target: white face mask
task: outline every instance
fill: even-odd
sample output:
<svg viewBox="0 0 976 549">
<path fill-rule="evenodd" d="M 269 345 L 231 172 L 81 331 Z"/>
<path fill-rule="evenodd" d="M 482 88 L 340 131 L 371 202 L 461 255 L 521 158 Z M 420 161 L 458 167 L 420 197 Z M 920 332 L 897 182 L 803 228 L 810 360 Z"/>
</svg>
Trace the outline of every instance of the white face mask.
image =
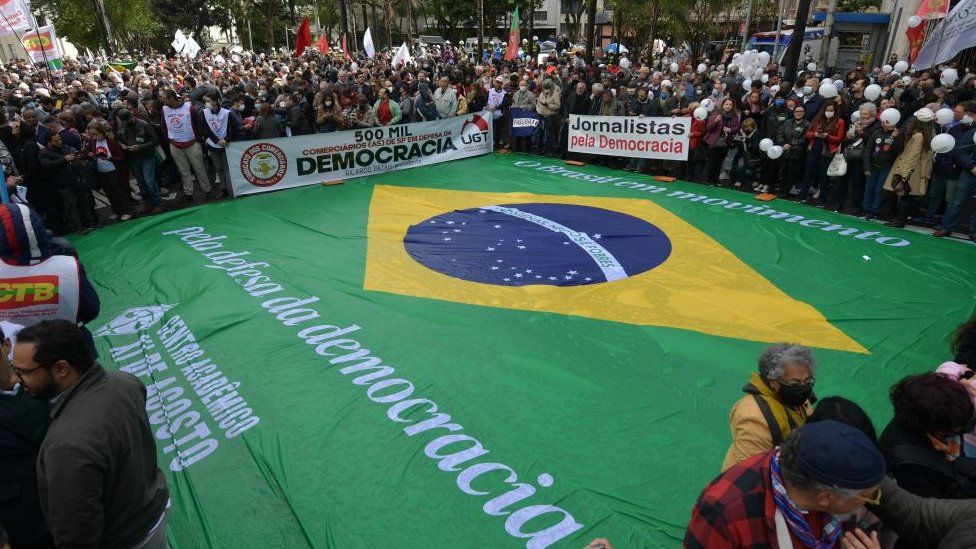
<svg viewBox="0 0 976 549">
<path fill-rule="evenodd" d="M 968 115 L 964 115 L 960 121 L 964 124 L 971 124 L 973 123 L 973 119 Z"/>
<path fill-rule="evenodd" d="M 286 102 L 282 101 L 283 102 L 279 102 L 279 107 L 281 108 L 285 108 L 287 106 Z"/>
<path fill-rule="evenodd" d="M 810 95 L 813 91 L 811 86 L 804 86 L 802 89 L 802 94 L 805 95 Z"/>
<path fill-rule="evenodd" d="M 834 116 L 834 112 L 830 111 L 825 111 L 824 114 L 825 118 L 831 118 Z"/>
</svg>

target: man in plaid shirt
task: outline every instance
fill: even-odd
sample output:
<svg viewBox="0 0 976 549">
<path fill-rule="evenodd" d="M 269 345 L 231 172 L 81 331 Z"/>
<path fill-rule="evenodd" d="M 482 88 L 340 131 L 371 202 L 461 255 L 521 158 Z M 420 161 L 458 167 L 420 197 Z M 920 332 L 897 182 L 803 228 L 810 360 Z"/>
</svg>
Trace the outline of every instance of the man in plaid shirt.
<svg viewBox="0 0 976 549">
<path fill-rule="evenodd" d="M 843 529 L 836 516 L 853 513 L 867 503 L 877 504 L 881 497 L 879 486 L 885 474 L 885 461 L 873 442 L 859 430 L 832 420 L 808 424 L 793 432 L 778 449 L 751 457 L 726 471 L 706 487 L 694 508 L 683 545 L 690 549 L 748 548 L 752 549 L 802 547 L 821 549 L 839 547 Z M 861 544 L 852 547 L 878 547 L 876 538 L 858 532 Z"/>
</svg>

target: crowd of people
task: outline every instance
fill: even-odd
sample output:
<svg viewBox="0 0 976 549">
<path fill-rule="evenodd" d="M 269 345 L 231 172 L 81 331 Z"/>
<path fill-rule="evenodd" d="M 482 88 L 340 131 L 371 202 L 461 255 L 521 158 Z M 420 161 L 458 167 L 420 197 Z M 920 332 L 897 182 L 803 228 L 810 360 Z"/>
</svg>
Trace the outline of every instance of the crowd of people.
<svg viewBox="0 0 976 549">
<path fill-rule="evenodd" d="M 597 49 L 589 61 L 581 50 L 566 50 L 507 61 L 498 53 L 480 58 L 448 44 L 442 50 L 418 52 L 408 64 L 393 64 L 391 52 L 353 58 L 307 50 L 304 54 L 206 53 L 193 60 L 162 55 L 144 55 L 134 68 L 118 71 L 101 60 L 66 60 L 64 70 L 53 74 L 24 62 L 10 64 L 0 74 L 0 159 L 9 183 L 27 190 L 25 196 L 56 234 L 82 233 L 102 223 L 157 213 L 173 198 L 182 204 L 228 196 L 231 186 L 225 147 L 232 141 L 285 137 L 440 119 L 486 110 L 492 114 L 496 146 L 625 169 L 777 196 L 900 226 L 910 223 L 933 228 L 935 237 L 949 236 L 956 228 L 976 239 L 976 216 L 966 220 L 976 183 L 976 101 L 976 75 L 958 68 L 914 72 L 894 55 L 873 70 L 858 66 L 842 74 L 824 74 L 810 62 L 796 75 L 788 75 L 767 55 L 745 67 L 743 54 L 717 51 L 695 60 L 682 50 L 616 56 Z M 669 161 L 576 154 L 567 151 L 567 122 L 571 115 L 693 117 L 688 161 Z M 540 122 L 531 136 L 510 137 L 510 113 L 513 108 L 535 113 Z M 106 220 L 95 214 L 92 191 L 103 193 L 111 211 Z M 952 135 L 953 150 L 934 152 L 933 137 Z M 832 166 L 839 155 L 846 161 L 843 174 Z"/>
<path fill-rule="evenodd" d="M 77 279 L 79 307 L 66 318 L 61 310 L 0 338 L 0 449 L 0 523 L 12 547 L 165 547 L 169 497 L 146 414 L 146 389 L 133 375 L 102 369 L 85 323 L 97 318 L 100 301 L 71 245 L 59 235 L 83 233 L 100 224 L 162 212 L 168 199 L 193 204 L 201 194 L 214 201 L 228 194 L 231 179 L 225 147 L 232 141 L 275 138 L 446 118 L 485 110 L 491 113 L 497 147 L 578 160 L 567 150 L 566 127 L 570 115 L 692 116 L 691 152 L 688 162 L 589 156 L 582 160 L 639 172 L 668 173 L 697 182 L 772 194 L 855 214 L 934 226 L 936 236 L 947 236 L 958 224 L 975 187 L 976 77 L 948 79 L 940 72 L 907 73 L 895 57 L 885 66 L 829 78 L 810 64 L 798 75 L 783 75 L 775 62 L 765 62 L 748 76 L 734 55 L 694 60 L 679 51 L 621 57 L 565 51 L 534 59 L 475 58 L 449 47 L 396 66 L 385 52 L 373 59 L 308 52 L 298 57 L 244 52 L 194 59 L 147 54 L 133 69 L 116 70 L 97 60 L 66 60 L 62 71 L 51 72 L 20 61 L 0 72 L 0 158 L 12 202 L 0 206 L 0 275 L 7 277 L 41 265 Z M 976 546 L 976 503 L 967 500 L 976 498 L 976 374 L 976 319 L 961 325 L 953 341 L 953 358 L 931 373 L 908 376 L 890 390 L 895 416 L 879 437 L 864 410 L 842 397 L 815 398 L 816 361 L 811 350 L 791 343 L 768 347 L 730 415 L 732 440 L 719 477 L 706 488 L 691 514 L 685 547 L 842 547 L 856 549 Z M 541 121 L 534 135 L 511 139 L 508 125 L 512 107 L 537 113 Z M 943 133 L 954 137 L 953 149 L 936 154 L 932 140 Z M 838 176 L 831 163 L 840 153 L 852 167 Z M 105 197 L 111 214 L 96 210 L 95 192 Z M 610 547 L 612 542 L 598 538 L 590 547 Z M 976 240 L 976 219 L 967 232 Z M 882 113 L 898 110 L 898 121 Z"/>
</svg>

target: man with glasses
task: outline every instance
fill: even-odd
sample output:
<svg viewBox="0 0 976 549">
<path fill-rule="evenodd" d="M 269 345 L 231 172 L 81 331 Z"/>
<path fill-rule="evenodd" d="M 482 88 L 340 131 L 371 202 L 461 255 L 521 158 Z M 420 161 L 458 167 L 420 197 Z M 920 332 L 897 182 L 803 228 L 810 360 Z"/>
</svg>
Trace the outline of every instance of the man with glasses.
<svg viewBox="0 0 976 549">
<path fill-rule="evenodd" d="M 75 323 L 64 320 L 46 320 L 19 331 L 13 352 L 13 371 L 26 391 L 37 398 L 47 399 L 51 405 L 50 426 L 41 446 L 37 462 L 37 473 L 41 507 L 55 545 L 59 547 L 108 547 L 151 549 L 167 547 L 165 537 L 169 496 L 164 477 L 156 463 L 156 447 L 146 412 L 146 389 L 136 377 L 128 373 L 105 370 L 93 359 L 85 333 Z"/>
<path fill-rule="evenodd" d="M 690 549 L 729 547 L 840 547 L 843 535 L 848 547 L 880 547 L 876 534 L 869 535 L 857 530 L 845 534 L 840 517 L 854 513 L 866 504 L 879 505 L 884 497 L 880 486 L 885 476 L 885 460 L 873 442 L 859 429 L 831 420 L 826 420 L 805 425 L 795 430 L 785 439 L 780 447 L 747 459 L 724 472 L 706 487 L 693 510 L 684 541 L 684 547 Z"/>
<path fill-rule="evenodd" d="M 760 355 L 758 372 L 753 372 L 749 382 L 742 388 L 746 394 L 733 407 L 730 414 L 730 425 L 732 436 L 732 443 L 726 455 L 722 470 L 726 470 L 751 456 L 768 451 L 779 445 L 793 430 L 803 425 L 812 410 L 811 405 L 815 400 L 813 390 L 816 365 L 812 352 L 804 346 L 794 344 L 780 343 L 769 347 Z"/>
</svg>

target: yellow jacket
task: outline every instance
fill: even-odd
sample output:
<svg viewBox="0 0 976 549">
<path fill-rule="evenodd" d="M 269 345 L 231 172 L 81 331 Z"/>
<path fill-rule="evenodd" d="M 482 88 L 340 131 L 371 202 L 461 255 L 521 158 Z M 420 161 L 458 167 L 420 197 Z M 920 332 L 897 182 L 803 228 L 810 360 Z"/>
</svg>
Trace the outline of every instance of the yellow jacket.
<svg viewBox="0 0 976 549">
<path fill-rule="evenodd" d="M 764 383 L 758 373 L 753 372 L 749 383 L 742 389 L 748 393 L 735 403 L 730 413 L 730 426 L 732 437 L 732 442 L 728 450 L 722 468 L 722 472 L 751 456 L 774 449 L 773 437 L 768 423 L 757 401 L 757 397 L 763 399 L 769 406 L 782 434 L 781 438 L 785 438 L 792 430 L 791 424 L 797 427 L 802 426 L 812 409 L 809 402 L 798 408 L 790 408 L 780 402 L 773 391 Z"/>
</svg>

